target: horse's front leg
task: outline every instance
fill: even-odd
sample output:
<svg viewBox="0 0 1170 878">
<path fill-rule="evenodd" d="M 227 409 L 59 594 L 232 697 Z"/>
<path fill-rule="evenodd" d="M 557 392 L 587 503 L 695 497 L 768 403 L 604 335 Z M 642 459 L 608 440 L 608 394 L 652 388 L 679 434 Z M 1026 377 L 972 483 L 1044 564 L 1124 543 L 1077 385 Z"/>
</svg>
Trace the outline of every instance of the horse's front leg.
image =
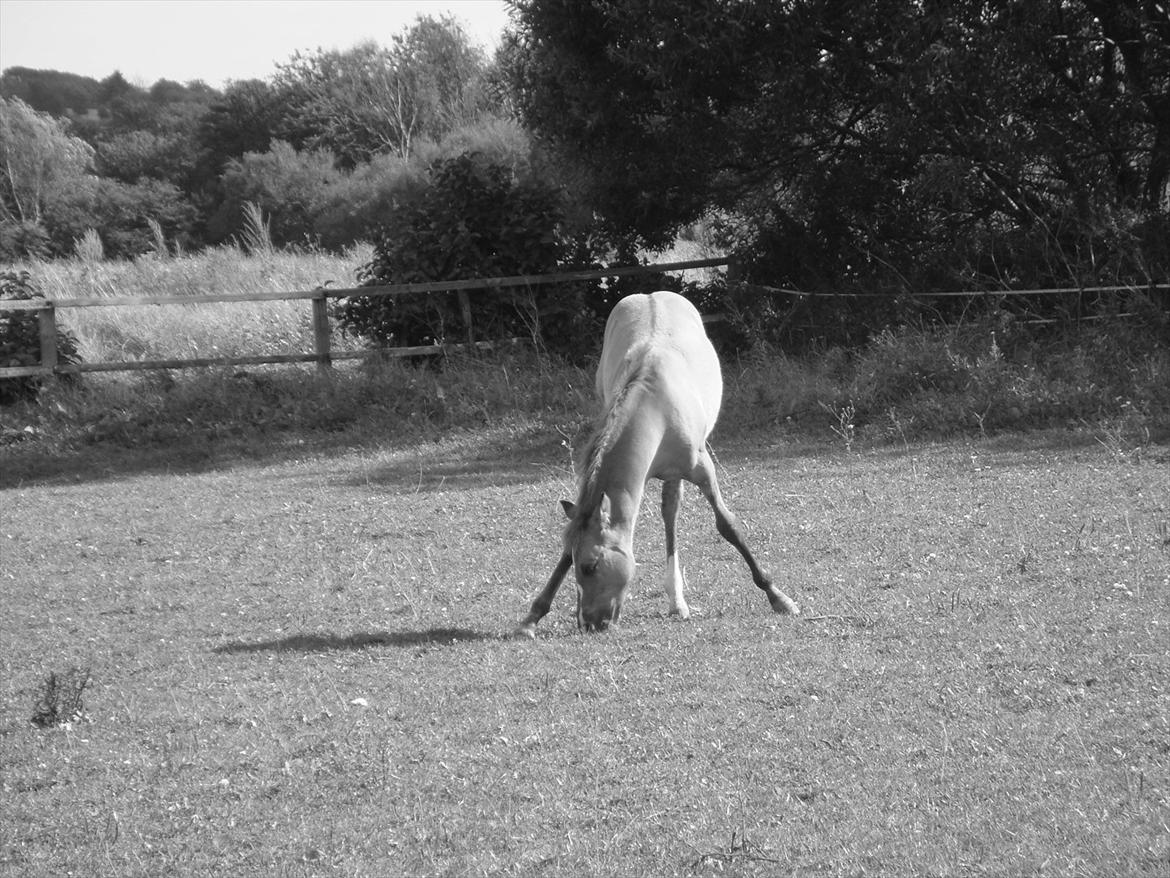
<svg viewBox="0 0 1170 878">
<path fill-rule="evenodd" d="M 796 603 L 774 585 L 770 576 L 760 567 L 743 538 L 738 520 L 723 501 L 710 455 L 705 450 L 700 457 L 700 463 L 691 479 L 701 490 L 714 511 L 718 533 L 738 550 L 747 563 L 755 585 L 764 591 L 774 612 L 784 614 L 799 615 L 800 611 Z"/>
<path fill-rule="evenodd" d="M 671 615 L 677 615 L 684 620 L 689 618 L 690 610 L 685 599 L 684 592 L 685 580 L 677 557 L 676 528 L 682 493 L 682 484 L 680 478 L 663 481 L 661 510 L 665 531 L 665 538 L 667 558 L 664 579 L 664 587 L 668 602 L 668 610 Z"/>
<path fill-rule="evenodd" d="M 526 617 L 515 630 L 515 636 L 524 636 L 534 639 L 537 624 L 549 611 L 553 599 L 561 583 L 572 564 L 572 555 L 566 553 L 561 558 L 552 573 L 549 579 L 533 601 Z"/>
</svg>

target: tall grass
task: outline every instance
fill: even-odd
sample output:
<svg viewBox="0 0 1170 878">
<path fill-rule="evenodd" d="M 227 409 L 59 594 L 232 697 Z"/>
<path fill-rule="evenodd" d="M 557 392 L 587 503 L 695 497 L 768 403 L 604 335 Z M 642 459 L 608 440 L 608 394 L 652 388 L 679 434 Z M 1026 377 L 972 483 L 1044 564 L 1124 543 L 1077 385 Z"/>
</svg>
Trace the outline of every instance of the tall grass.
<svg viewBox="0 0 1170 878">
<path fill-rule="evenodd" d="M 57 315 L 63 326 L 76 335 L 84 362 L 303 353 L 314 349 L 309 304 L 305 300 L 63 309 Z M 307 290 L 321 285 L 354 286 L 357 268 L 371 257 L 369 246 L 358 246 L 339 256 L 316 252 L 267 251 L 255 256 L 229 245 L 197 254 L 166 257 L 153 253 L 132 261 L 104 261 L 82 258 L 30 263 L 26 266 L 39 288 L 49 299 L 130 297 L 151 295 L 190 296 Z M 354 348 L 356 342 L 336 332 L 333 342 L 338 349 Z"/>
</svg>

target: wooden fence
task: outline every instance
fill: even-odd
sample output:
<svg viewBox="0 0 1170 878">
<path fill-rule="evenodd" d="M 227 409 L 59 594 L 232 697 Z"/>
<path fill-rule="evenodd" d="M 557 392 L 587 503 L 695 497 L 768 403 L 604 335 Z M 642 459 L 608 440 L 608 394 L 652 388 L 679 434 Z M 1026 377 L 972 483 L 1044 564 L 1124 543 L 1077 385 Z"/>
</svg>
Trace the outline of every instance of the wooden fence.
<svg viewBox="0 0 1170 878">
<path fill-rule="evenodd" d="M 471 302 L 468 292 L 478 290 L 530 287 L 534 285 L 678 271 L 732 265 L 734 261 L 730 256 L 698 260 L 560 272 L 541 275 L 485 278 L 349 288 L 321 288 L 305 291 L 210 295 L 172 295 L 94 298 L 90 297 L 18 300 L 0 300 L 0 311 L 34 310 L 38 312 L 41 359 L 38 366 L 0 367 L 0 378 L 90 372 L 176 369 L 200 367 L 296 363 L 316 363 L 321 370 L 329 370 L 334 360 L 363 358 L 376 355 L 398 357 L 432 354 L 467 347 L 463 345 L 434 345 L 388 348 L 374 348 L 344 352 L 332 352 L 328 300 L 353 296 L 376 297 L 428 292 L 455 292 L 459 295 L 466 323 L 470 326 Z M 110 307 L 267 301 L 306 300 L 311 302 L 314 344 L 314 352 L 283 355 L 131 361 L 67 364 L 58 362 L 56 313 L 60 310 L 71 308 Z M 469 340 L 469 344 L 484 347 L 492 343 Z"/>
<path fill-rule="evenodd" d="M 0 311 L 34 310 L 38 312 L 41 360 L 38 366 L 0 367 L 0 378 L 90 372 L 178 369 L 182 368 L 316 362 L 320 370 L 330 370 L 333 360 L 362 358 L 374 355 L 400 357 L 431 354 L 467 347 L 463 345 L 436 345 L 367 349 L 344 352 L 331 352 L 331 330 L 327 301 L 352 296 L 375 297 L 428 292 L 456 292 L 459 296 L 466 324 L 470 325 L 471 305 L 469 291 L 529 287 L 534 285 L 727 266 L 729 279 L 734 280 L 737 273 L 736 258 L 724 256 L 707 259 L 562 272 L 540 275 L 485 278 L 349 288 L 321 288 L 305 291 L 210 295 L 173 295 L 125 297 L 0 300 Z M 69 308 L 113 307 L 309 299 L 312 309 L 314 352 L 282 355 L 62 364 L 58 362 L 56 311 Z M 925 298 L 1078 295 L 1139 290 L 1170 299 L 1170 284 L 1151 284 L 1143 287 L 1117 286 L 990 291 L 942 291 L 923 294 Z M 744 283 L 746 290 L 804 298 L 889 298 L 885 293 L 857 293 L 809 292 Z M 469 341 L 470 345 L 491 346 L 490 342 Z"/>
</svg>

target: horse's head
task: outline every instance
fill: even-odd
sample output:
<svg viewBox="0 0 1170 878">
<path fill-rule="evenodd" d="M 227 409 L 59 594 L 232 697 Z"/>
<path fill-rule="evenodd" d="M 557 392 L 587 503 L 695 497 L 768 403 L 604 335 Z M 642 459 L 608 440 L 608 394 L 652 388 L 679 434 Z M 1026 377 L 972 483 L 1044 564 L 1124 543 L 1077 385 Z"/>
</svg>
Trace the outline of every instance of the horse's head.
<svg viewBox="0 0 1170 878">
<path fill-rule="evenodd" d="M 589 513 L 578 514 L 577 508 L 569 502 L 561 503 L 570 521 L 565 534 L 566 550 L 572 557 L 574 574 L 577 584 L 578 604 L 577 615 L 578 625 L 588 631 L 602 631 L 618 621 L 628 586 L 633 579 L 635 568 L 632 546 L 624 545 L 621 535 L 610 527 L 609 499 L 604 497 L 598 508 Z"/>
</svg>

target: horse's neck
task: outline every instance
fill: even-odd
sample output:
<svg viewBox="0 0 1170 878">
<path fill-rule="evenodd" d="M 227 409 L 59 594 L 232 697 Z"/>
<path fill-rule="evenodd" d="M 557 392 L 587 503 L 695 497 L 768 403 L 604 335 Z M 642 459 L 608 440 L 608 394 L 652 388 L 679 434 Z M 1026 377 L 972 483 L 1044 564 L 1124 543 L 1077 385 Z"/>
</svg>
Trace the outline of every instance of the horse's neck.
<svg viewBox="0 0 1170 878">
<path fill-rule="evenodd" d="M 651 409 L 635 404 L 626 406 L 625 420 L 599 461 L 597 479 L 598 499 L 603 494 L 610 499 L 610 528 L 628 531 L 631 538 L 650 469 L 662 439 L 663 429 L 658 419 L 652 416 Z"/>
</svg>

